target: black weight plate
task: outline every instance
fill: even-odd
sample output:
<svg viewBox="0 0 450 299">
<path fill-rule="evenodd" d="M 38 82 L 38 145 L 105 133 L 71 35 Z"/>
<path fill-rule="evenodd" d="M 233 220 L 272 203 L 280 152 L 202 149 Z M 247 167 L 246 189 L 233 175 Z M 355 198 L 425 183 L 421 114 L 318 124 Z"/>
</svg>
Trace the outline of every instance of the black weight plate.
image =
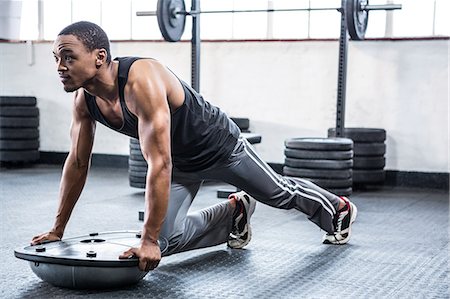
<svg viewBox="0 0 450 299">
<path fill-rule="evenodd" d="M 323 160 L 305 159 L 285 158 L 285 165 L 291 167 L 298 168 L 302 168 L 325 169 L 347 169 L 352 168 L 353 163 L 353 159 L 345 160 Z"/>
<path fill-rule="evenodd" d="M 384 181 L 385 179 L 385 171 L 383 170 L 362 170 L 358 169 L 353 171 L 353 183 L 380 183 Z"/>
<path fill-rule="evenodd" d="M 353 142 L 351 139 L 343 138 L 293 138 L 285 141 L 285 146 L 291 149 L 314 150 L 321 150 L 340 151 L 351 150 L 353 146 Z"/>
<path fill-rule="evenodd" d="M 353 159 L 353 168 L 356 169 L 383 169 L 385 166 L 385 157 L 383 156 L 366 157 L 360 156 L 362 157 L 356 157 L 356 155 Z"/>
<path fill-rule="evenodd" d="M 254 133 L 251 133 L 241 132 L 240 136 L 244 138 L 251 144 L 256 144 L 261 142 L 262 138 L 262 136 L 258 134 Z"/>
<path fill-rule="evenodd" d="M 39 125 L 39 118 L 37 117 L 8 117 L 0 116 L 0 127 L 5 128 L 37 128 Z"/>
<path fill-rule="evenodd" d="M 369 14 L 367 10 L 362 10 L 361 8 L 362 4 L 368 5 L 369 0 L 347 0 L 346 3 L 346 10 L 345 8 L 347 22 L 347 26 L 349 34 L 352 40 L 363 40 L 365 36 L 366 28 L 367 30 L 368 18 Z"/>
<path fill-rule="evenodd" d="M 38 150 L 34 150 L 14 151 L 6 151 L 0 150 L 0 161 L 7 162 L 31 161 L 35 161 L 39 159 L 40 155 Z"/>
<path fill-rule="evenodd" d="M 335 179 L 346 179 L 352 177 L 352 170 L 350 169 L 337 170 L 309 169 L 294 168 L 285 166 L 283 168 L 283 173 L 288 176 L 298 177 L 302 178 L 305 177 L 312 178 Z"/>
<path fill-rule="evenodd" d="M 133 153 L 129 155 L 129 160 L 139 161 L 143 162 L 147 162 L 146 161 L 144 158 L 141 153 L 137 154 L 133 154 Z"/>
<path fill-rule="evenodd" d="M 157 7 L 157 18 L 159 27 L 162 34 L 165 40 L 171 42 L 175 42 L 179 41 L 184 31 L 186 19 L 186 14 L 177 14 L 176 11 L 186 11 L 185 6 L 184 0 L 158 0 Z"/>
<path fill-rule="evenodd" d="M 358 157 L 359 156 L 383 156 L 386 152 L 386 145 L 383 143 L 355 143 L 354 146 L 354 156 Z"/>
<path fill-rule="evenodd" d="M 134 182 L 145 183 L 146 179 L 146 174 L 144 173 L 134 173 L 129 175 L 129 180 L 130 182 Z"/>
<path fill-rule="evenodd" d="M 128 162 L 129 166 L 146 167 L 148 167 L 148 165 L 146 161 L 142 159 L 137 160 L 129 159 Z"/>
<path fill-rule="evenodd" d="M 291 149 L 287 148 L 285 151 L 285 156 L 290 158 L 307 159 L 331 160 L 347 160 L 353 157 L 353 150 L 343 151 L 319 151 L 307 150 Z"/>
<path fill-rule="evenodd" d="M 0 106 L 35 106 L 36 104 L 36 98 L 34 97 L 30 97 L 10 96 L 0 96 Z"/>
<path fill-rule="evenodd" d="M 7 106 L 5 107 L 1 107 L 0 112 L 0 116 L 15 117 L 34 117 L 39 115 L 39 109 L 36 107 L 26 107 L 28 106 L 20 107 L 15 107 Z"/>
<path fill-rule="evenodd" d="M 39 138 L 39 130 L 36 128 L 0 128 L 0 139 L 21 139 L 19 140 L 26 139 L 34 139 Z"/>
<path fill-rule="evenodd" d="M 130 149 L 130 155 L 137 156 L 139 156 L 143 157 L 142 153 L 140 149 Z"/>
<path fill-rule="evenodd" d="M 132 138 L 130 138 L 130 144 L 138 144 L 139 145 L 140 144 L 138 139 Z"/>
<path fill-rule="evenodd" d="M 39 147 L 39 140 L 35 139 L 25 140 L 10 140 L 0 139 L 0 150 L 6 150 L 10 151 L 15 150 L 37 150 Z"/>
<path fill-rule="evenodd" d="M 349 196 L 351 195 L 353 190 L 352 187 L 347 187 L 349 188 L 331 188 L 325 189 L 328 191 L 336 195 L 341 196 Z"/>
<path fill-rule="evenodd" d="M 147 170 L 142 171 L 136 170 L 129 170 L 129 175 L 133 177 L 133 178 L 136 177 L 146 178 L 147 172 Z"/>
<path fill-rule="evenodd" d="M 131 151 L 132 150 L 136 150 L 141 151 L 141 148 L 139 143 L 130 143 L 129 147 Z"/>
<path fill-rule="evenodd" d="M 250 126 L 248 118 L 239 118 L 231 117 L 231 119 L 240 129 L 242 131 L 248 130 Z"/>
<path fill-rule="evenodd" d="M 312 178 L 304 178 L 306 177 L 302 178 L 305 179 L 323 188 L 347 188 L 352 186 L 353 184 L 352 178 L 342 179 L 332 179 Z"/>
<path fill-rule="evenodd" d="M 130 173 L 133 172 L 144 172 L 146 173 L 148 169 L 148 166 L 147 165 L 143 166 L 137 166 L 129 165 L 129 169 Z"/>
<path fill-rule="evenodd" d="M 132 187 L 138 188 L 145 189 L 146 185 L 146 183 L 144 182 L 138 182 L 130 181 L 129 184 Z"/>
<path fill-rule="evenodd" d="M 345 128 L 343 134 L 347 138 L 353 139 L 354 143 L 373 142 L 379 142 L 383 143 L 386 139 L 386 130 L 379 128 Z M 336 137 L 336 128 L 328 128 L 328 137 Z"/>
</svg>

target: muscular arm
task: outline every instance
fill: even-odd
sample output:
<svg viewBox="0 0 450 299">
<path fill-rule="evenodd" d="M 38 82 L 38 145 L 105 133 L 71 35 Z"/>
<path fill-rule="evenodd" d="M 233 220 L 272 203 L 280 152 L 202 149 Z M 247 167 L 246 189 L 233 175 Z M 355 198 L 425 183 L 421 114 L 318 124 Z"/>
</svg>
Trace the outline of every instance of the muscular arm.
<svg viewBox="0 0 450 299">
<path fill-rule="evenodd" d="M 133 97 L 135 105 L 134 110 L 139 120 L 138 127 L 140 144 L 143 155 L 148 164 L 145 195 L 145 216 L 140 249 L 134 249 L 121 256 L 124 258 L 132 254 L 140 256 L 140 269 L 147 270 L 156 268 L 161 258 L 158 242 L 160 230 L 166 214 L 168 203 L 172 168 L 170 144 L 170 111 L 167 96 L 167 88 L 168 82 L 164 78 L 164 73 L 147 66 L 137 67 L 134 71 L 140 75 L 130 86 L 130 93 Z"/>
<path fill-rule="evenodd" d="M 60 184 L 59 201 L 59 205 L 54 225 L 49 234 L 62 238 L 64 231 L 73 209 L 80 195 L 85 183 L 89 167 L 95 131 L 95 123 L 90 117 L 85 102 L 83 91 L 77 91 L 75 95 L 73 111 L 73 116 L 70 133 L 71 139 L 71 146 L 70 151 L 64 165 Z M 32 245 L 45 240 L 46 236 L 43 234 L 33 238 Z"/>
</svg>

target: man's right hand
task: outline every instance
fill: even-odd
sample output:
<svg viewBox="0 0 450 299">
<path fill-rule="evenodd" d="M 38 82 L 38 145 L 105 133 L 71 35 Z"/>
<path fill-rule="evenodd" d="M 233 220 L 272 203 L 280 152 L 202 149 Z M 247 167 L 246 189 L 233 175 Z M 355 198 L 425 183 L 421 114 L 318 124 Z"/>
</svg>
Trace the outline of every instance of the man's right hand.
<svg viewBox="0 0 450 299">
<path fill-rule="evenodd" d="M 49 242 L 62 240 L 60 239 L 62 238 L 55 233 L 51 231 L 52 232 L 43 233 L 32 238 L 31 245 L 35 245 L 40 244 L 44 242 Z"/>
</svg>

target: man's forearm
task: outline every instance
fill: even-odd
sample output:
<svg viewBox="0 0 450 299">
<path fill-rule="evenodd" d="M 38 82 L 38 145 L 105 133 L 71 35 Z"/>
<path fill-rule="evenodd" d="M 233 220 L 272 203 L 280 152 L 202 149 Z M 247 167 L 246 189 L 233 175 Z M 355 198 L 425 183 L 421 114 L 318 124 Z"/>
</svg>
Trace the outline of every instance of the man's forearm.
<svg viewBox="0 0 450 299">
<path fill-rule="evenodd" d="M 54 226 L 52 230 L 55 233 L 60 237 L 62 237 L 66 226 L 76 203 L 84 187 L 89 167 L 89 163 L 84 164 L 80 164 L 70 153 L 64 165 L 60 186 L 59 199 L 59 206 Z"/>
<path fill-rule="evenodd" d="M 156 243 L 159 238 L 159 233 L 167 211 L 171 176 L 171 165 L 166 165 L 158 171 L 152 171 L 149 167 L 149 173 L 147 176 L 147 182 L 145 198 L 146 208 L 144 225 L 142 237 L 142 242 L 149 242 Z"/>
</svg>

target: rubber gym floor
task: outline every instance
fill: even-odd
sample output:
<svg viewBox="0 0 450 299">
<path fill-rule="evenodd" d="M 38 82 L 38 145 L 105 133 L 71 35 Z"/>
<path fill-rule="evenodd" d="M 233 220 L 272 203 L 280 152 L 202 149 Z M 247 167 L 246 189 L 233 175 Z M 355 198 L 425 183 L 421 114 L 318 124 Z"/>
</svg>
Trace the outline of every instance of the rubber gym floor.
<svg viewBox="0 0 450 299">
<path fill-rule="evenodd" d="M 50 229 L 56 210 L 61 166 L 47 165 L 35 165 L 28 167 L 0 169 L 1 198 L 0 203 L 1 234 L 0 251 L 1 255 L 0 298 L 153 298 L 449 298 L 449 193 L 444 190 L 392 187 L 382 187 L 354 192 L 351 198 L 360 211 L 349 244 L 341 246 L 321 245 L 322 232 L 297 210 L 279 210 L 258 204 L 252 220 L 253 239 L 244 250 L 232 250 L 223 245 L 164 257 L 158 268 L 136 285 L 122 289 L 100 290 L 74 290 L 55 287 L 40 280 L 31 270 L 27 262 L 14 258 L 14 249 L 28 245 L 32 236 Z M 139 230 L 143 224 L 138 219 L 138 212 L 144 207 L 143 190 L 129 187 L 127 169 L 92 167 L 86 186 L 67 228 L 65 237 L 73 237 L 93 232 L 120 230 Z M 215 193 L 223 184 L 208 182 L 203 186 L 191 209 L 199 209 L 221 201 Z"/>
</svg>

